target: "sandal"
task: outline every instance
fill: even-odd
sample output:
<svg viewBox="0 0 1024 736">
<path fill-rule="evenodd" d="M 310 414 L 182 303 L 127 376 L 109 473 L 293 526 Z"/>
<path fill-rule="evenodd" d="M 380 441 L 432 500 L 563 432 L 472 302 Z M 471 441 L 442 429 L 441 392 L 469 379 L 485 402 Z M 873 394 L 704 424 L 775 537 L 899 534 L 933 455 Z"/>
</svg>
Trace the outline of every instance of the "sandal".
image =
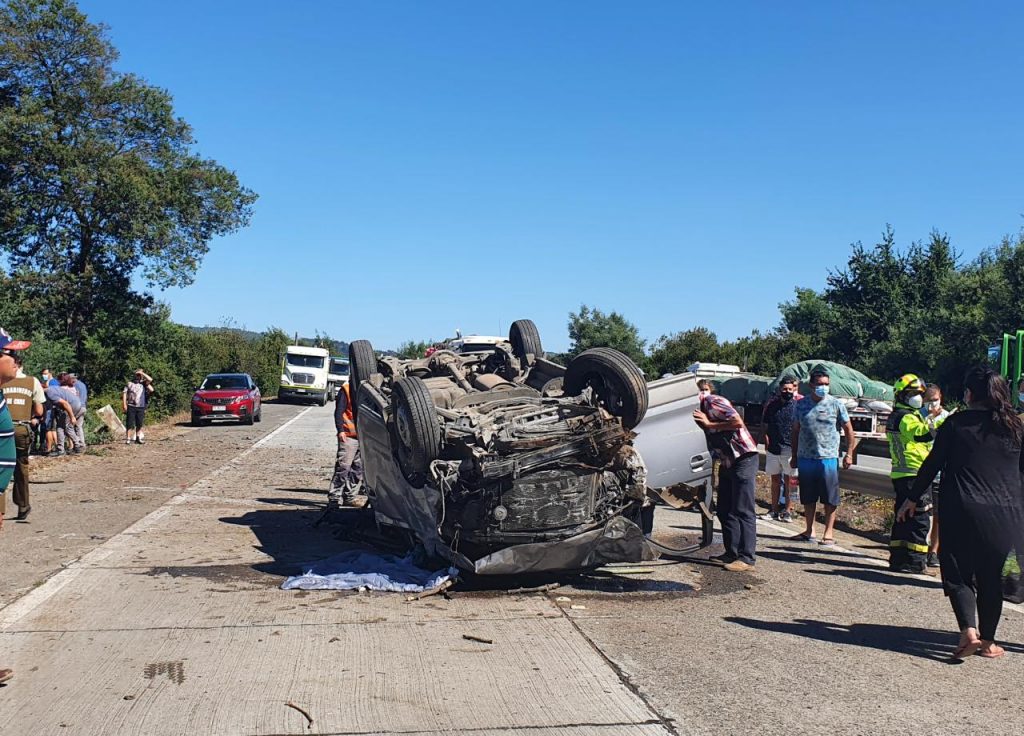
<svg viewBox="0 0 1024 736">
<path fill-rule="evenodd" d="M 822 538 L 819 542 L 819 546 L 835 546 L 837 541 L 833 538 Z"/>
<path fill-rule="evenodd" d="M 951 659 L 960 660 L 977 653 L 978 651 L 983 645 L 979 639 L 974 641 L 970 641 L 956 649 L 951 656 Z"/>
<path fill-rule="evenodd" d="M 801 533 L 791 538 L 792 540 L 797 541 L 811 542 L 815 542 L 818 540 L 813 534 Z"/>
</svg>

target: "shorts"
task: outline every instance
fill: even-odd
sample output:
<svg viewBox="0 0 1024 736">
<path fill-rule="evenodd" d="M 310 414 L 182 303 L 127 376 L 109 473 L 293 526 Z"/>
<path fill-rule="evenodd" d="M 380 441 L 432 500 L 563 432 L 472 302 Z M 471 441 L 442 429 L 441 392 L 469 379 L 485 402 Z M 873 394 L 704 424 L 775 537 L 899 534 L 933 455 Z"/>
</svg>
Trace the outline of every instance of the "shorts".
<svg viewBox="0 0 1024 736">
<path fill-rule="evenodd" d="M 790 461 L 792 454 L 791 448 L 783 448 L 780 454 L 766 453 L 765 471 L 769 476 L 780 475 L 784 475 L 788 477 L 797 476 L 799 472 L 797 468 L 790 467 Z"/>
<path fill-rule="evenodd" d="M 126 413 L 126 430 L 138 429 L 141 430 L 143 426 L 146 409 L 143 407 L 128 406 Z"/>
<path fill-rule="evenodd" d="M 817 459 L 809 458 L 798 458 L 799 478 L 799 496 L 802 505 L 808 505 L 820 502 L 832 506 L 839 506 L 840 502 L 838 468 L 838 458 Z"/>
</svg>

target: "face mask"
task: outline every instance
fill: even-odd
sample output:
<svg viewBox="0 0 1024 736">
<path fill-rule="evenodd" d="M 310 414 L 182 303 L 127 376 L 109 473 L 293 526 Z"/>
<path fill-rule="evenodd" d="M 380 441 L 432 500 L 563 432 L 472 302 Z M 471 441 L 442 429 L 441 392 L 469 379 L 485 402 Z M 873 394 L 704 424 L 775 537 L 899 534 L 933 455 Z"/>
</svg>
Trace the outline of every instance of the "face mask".
<svg viewBox="0 0 1024 736">
<path fill-rule="evenodd" d="M 787 402 L 791 401 L 795 394 L 788 392 L 782 392 L 781 397 L 782 401 Z"/>
<path fill-rule="evenodd" d="M 910 407 L 915 408 L 921 408 L 923 405 L 923 397 L 920 395 L 916 395 L 908 398 L 907 403 Z"/>
<path fill-rule="evenodd" d="M 710 395 L 710 391 L 700 391 L 698 395 L 700 399 L 703 399 Z"/>
<path fill-rule="evenodd" d="M 827 385 L 819 385 L 814 387 L 814 393 L 819 397 L 825 397 L 829 394 L 829 390 L 831 388 Z"/>
<path fill-rule="evenodd" d="M 926 407 L 930 412 L 937 411 L 941 408 L 941 402 L 937 400 L 926 403 Z"/>
<path fill-rule="evenodd" d="M 1020 392 L 1018 395 L 1019 400 L 1023 405 L 1024 403 L 1024 392 Z"/>
</svg>

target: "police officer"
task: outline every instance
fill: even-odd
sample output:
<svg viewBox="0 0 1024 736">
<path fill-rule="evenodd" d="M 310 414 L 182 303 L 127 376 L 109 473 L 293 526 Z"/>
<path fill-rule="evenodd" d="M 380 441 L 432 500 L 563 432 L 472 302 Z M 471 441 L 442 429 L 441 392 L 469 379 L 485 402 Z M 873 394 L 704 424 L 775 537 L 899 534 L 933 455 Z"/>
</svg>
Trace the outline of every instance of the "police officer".
<svg viewBox="0 0 1024 736">
<path fill-rule="evenodd" d="M 19 352 L 12 356 L 17 366 L 17 376 L 1 385 L 3 390 L 14 426 L 17 463 L 14 475 L 14 484 L 13 499 L 19 510 L 16 521 L 25 521 L 31 510 L 29 491 L 29 459 L 34 427 L 43 415 L 43 407 L 45 396 L 40 382 L 34 376 L 26 376 L 22 369 L 24 360 Z"/>
<path fill-rule="evenodd" d="M 911 488 L 922 464 L 930 451 L 934 437 L 932 425 L 927 421 L 928 409 L 924 404 L 925 383 L 915 374 L 906 374 L 894 383 L 895 407 L 888 419 L 886 429 L 892 464 L 891 477 L 896 497 L 894 508 L 898 511 L 909 496 Z M 926 493 L 918 503 L 914 515 L 893 523 L 890 539 L 890 569 L 897 572 L 912 573 L 925 573 L 932 503 L 930 493 Z"/>
</svg>

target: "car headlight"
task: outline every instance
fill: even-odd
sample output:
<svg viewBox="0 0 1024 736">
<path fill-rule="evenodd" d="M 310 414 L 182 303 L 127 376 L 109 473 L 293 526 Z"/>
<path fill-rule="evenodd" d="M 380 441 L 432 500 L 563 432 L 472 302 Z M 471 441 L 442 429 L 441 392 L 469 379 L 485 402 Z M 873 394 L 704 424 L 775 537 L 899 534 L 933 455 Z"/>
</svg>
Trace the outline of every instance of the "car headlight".
<svg viewBox="0 0 1024 736">
<path fill-rule="evenodd" d="M 202 397 L 198 394 L 194 394 L 192 398 L 192 402 L 194 403 L 198 403 L 202 401 Z"/>
</svg>

